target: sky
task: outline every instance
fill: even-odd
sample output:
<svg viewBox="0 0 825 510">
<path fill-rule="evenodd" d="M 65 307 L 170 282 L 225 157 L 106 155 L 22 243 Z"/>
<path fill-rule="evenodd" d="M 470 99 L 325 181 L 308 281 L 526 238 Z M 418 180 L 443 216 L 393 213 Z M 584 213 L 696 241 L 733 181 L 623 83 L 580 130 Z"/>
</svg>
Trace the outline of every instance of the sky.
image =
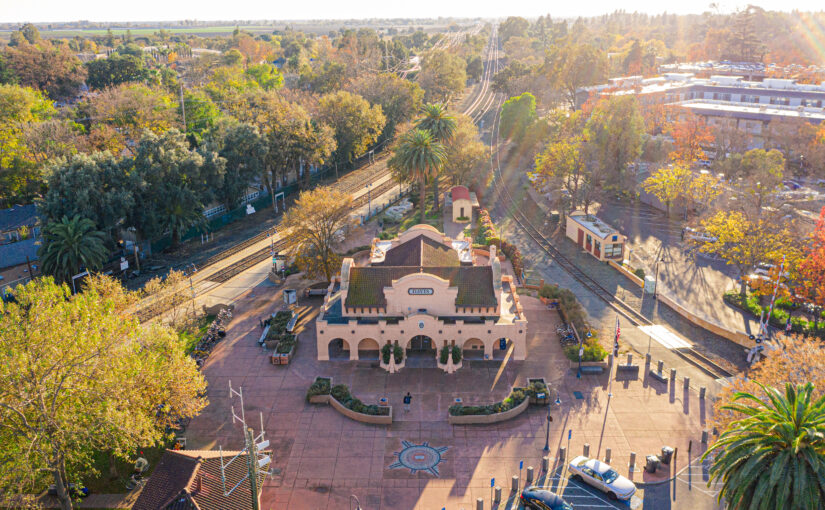
<svg viewBox="0 0 825 510">
<path fill-rule="evenodd" d="M 592 16 L 611 12 L 618 9 L 651 13 L 699 13 L 708 9 L 710 1 L 688 2 L 663 2 L 659 0 L 624 0 L 620 2 L 604 0 L 586 0 L 575 2 L 539 0 L 501 1 L 481 0 L 261 0 L 141 0 L 135 1 L 105 0 L 0 0 L 0 22 L 50 22 L 83 20 L 98 21 L 162 21 L 188 19 L 205 20 L 249 20 L 268 19 L 281 20 L 314 19 L 466 17 L 536 16 L 548 13 L 555 17 Z M 754 0 L 753 3 L 770 10 L 796 10 L 808 11 L 824 9 L 822 0 Z M 750 2 L 718 1 L 720 10 L 726 13 L 745 6 Z"/>
</svg>

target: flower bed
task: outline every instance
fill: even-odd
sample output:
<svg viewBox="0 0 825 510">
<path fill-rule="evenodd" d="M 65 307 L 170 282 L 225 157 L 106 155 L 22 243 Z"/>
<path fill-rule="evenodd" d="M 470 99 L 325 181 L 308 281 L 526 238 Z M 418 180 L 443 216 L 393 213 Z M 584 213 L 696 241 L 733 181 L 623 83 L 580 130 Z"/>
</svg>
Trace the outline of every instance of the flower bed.
<svg viewBox="0 0 825 510">
<path fill-rule="evenodd" d="M 272 364 L 288 364 L 292 357 L 297 346 L 297 336 L 287 331 L 287 326 L 292 317 L 292 311 L 283 310 L 276 313 L 269 321 L 268 329 L 265 332 L 264 343 L 267 349 L 273 351 L 270 357 Z"/>
<path fill-rule="evenodd" d="M 521 278 L 524 268 L 523 258 L 517 246 L 507 242 L 502 239 L 491 219 L 490 215 L 486 209 L 480 207 L 478 217 L 478 225 L 476 230 L 475 243 L 486 246 L 494 245 L 499 247 L 501 252 L 511 261 L 514 271 L 518 278 Z"/>
<path fill-rule="evenodd" d="M 757 318 L 762 317 L 763 311 L 767 311 L 768 307 L 762 307 L 759 302 L 759 298 L 753 294 L 749 294 L 743 298 L 737 291 L 729 291 L 724 294 L 723 298 L 725 302 L 734 307 L 751 313 Z M 816 336 L 820 338 L 825 338 L 825 313 L 823 319 L 817 323 L 800 316 L 791 317 L 791 332 L 801 334 L 808 336 Z M 791 303 L 787 300 L 779 299 L 776 303 L 769 320 L 769 324 L 783 331 L 785 329 L 790 312 L 794 309 Z"/>
<path fill-rule="evenodd" d="M 357 421 L 374 424 L 392 424 L 392 406 L 365 405 L 362 401 L 351 395 L 348 386 L 341 384 L 332 386 L 332 379 L 325 377 L 317 377 L 313 383 L 308 389 L 306 396 L 307 401 L 314 404 L 329 404 L 340 413 Z"/>
</svg>

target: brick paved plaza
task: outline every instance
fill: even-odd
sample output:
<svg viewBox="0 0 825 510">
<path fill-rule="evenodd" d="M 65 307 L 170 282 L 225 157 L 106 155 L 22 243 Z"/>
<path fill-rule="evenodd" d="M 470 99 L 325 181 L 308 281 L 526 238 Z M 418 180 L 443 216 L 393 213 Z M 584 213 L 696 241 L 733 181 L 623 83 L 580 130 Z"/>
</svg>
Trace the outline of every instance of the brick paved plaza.
<svg viewBox="0 0 825 510">
<path fill-rule="evenodd" d="M 377 367 L 377 361 L 316 361 L 313 320 L 320 300 L 298 301 L 304 327 L 295 359 L 289 366 L 272 366 L 256 342 L 260 335 L 259 319 L 281 306 L 280 290 L 266 282 L 236 301 L 235 317 L 224 339 L 206 363 L 210 404 L 201 416 L 192 421 L 186 433 L 189 449 L 236 449 L 242 445 L 241 426 L 232 424 L 227 382 L 243 387 L 248 422 L 257 428 L 261 411 L 273 452 L 274 475 L 264 483 L 262 509 L 304 509 L 347 508 L 350 495 L 357 495 L 364 509 L 475 509 L 475 498 L 485 498 L 485 508 L 490 508 L 490 477 L 494 477 L 507 499 L 511 477 L 518 472 L 519 461 L 540 468 L 545 440 L 545 407 L 533 406 L 514 420 L 491 425 L 448 425 L 447 409 L 458 396 L 467 404 L 496 402 L 506 396 L 513 385 L 524 385 L 528 377 L 542 377 L 559 388 L 562 407 L 553 411 L 550 439 L 551 470 L 557 467 L 555 459 L 559 446 L 567 446 L 567 430 L 573 429 L 569 452 L 580 455 L 584 443 L 589 443 L 591 455 L 604 458 L 606 448 L 612 448 L 612 465 L 625 476 L 630 452 L 637 452 L 637 471 L 631 475 L 635 482 L 646 482 L 642 468 L 644 457 L 666 445 L 678 447 L 677 470 L 689 464 L 688 441 L 693 439 L 692 460 L 701 453 L 699 440 L 709 412 L 695 393 L 682 391 L 681 380 L 674 389 L 650 380 L 614 381 L 610 401 L 607 396 L 608 376 L 589 376 L 577 379 L 563 355 L 555 334 L 556 312 L 546 310 L 537 299 L 524 296 L 523 302 L 529 322 L 526 361 L 469 361 L 452 376 L 436 368 L 405 368 L 393 376 Z M 388 396 L 395 420 L 391 426 L 366 425 L 346 418 L 329 406 L 307 404 L 305 391 L 318 374 L 349 385 L 353 394 L 368 404 Z M 548 480 L 574 502 L 589 508 L 611 508 L 615 505 L 592 491 L 574 486 L 561 471 Z M 406 465 L 439 459 L 434 469 L 412 472 Z M 404 413 L 400 399 L 408 390 L 413 397 L 410 413 Z M 430 447 L 408 452 L 400 466 L 397 452 L 426 443 Z M 640 507 L 642 489 L 630 507 Z"/>
</svg>

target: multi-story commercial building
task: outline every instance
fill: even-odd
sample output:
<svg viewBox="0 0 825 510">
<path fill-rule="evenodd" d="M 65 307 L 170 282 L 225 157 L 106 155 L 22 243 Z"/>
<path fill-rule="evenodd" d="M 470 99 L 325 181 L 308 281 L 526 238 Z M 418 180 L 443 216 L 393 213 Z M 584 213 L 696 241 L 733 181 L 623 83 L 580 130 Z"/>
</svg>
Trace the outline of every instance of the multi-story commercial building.
<svg viewBox="0 0 825 510">
<path fill-rule="evenodd" d="M 749 148 L 760 148 L 764 146 L 772 122 L 806 122 L 818 124 L 825 120 L 825 82 L 819 85 L 797 83 L 791 79 L 764 78 L 760 81 L 747 81 L 742 76 L 724 75 L 713 75 L 707 78 L 697 78 L 694 73 L 666 73 L 658 77 L 645 79 L 640 76 L 636 76 L 610 79 L 608 84 L 582 88 L 578 93 L 579 104 L 593 97 L 616 95 L 635 94 L 643 104 L 658 104 L 674 106 L 704 117 L 710 126 L 726 124 L 749 134 Z"/>
<path fill-rule="evenodd" d="M 407 357 L 435 358 L 437 351 L 444 346 L 458 346 L 463 349 L 465 358 L 496 359 L 512 348 L 512 359 L 521 360 L 526 356 L 527 322 L 511 276 L 503 275 L 495 247 L 491 245 L 488 257 L 474 252 L 469 242 L 452 240 L 430 225 L 417 225 L 392 240 L 373 240 L 368 264 L 357 266 L 352 258 L 344 258 L 340 275 L 333 280 L 316 322 L 317 347 L 319 361 L 343 356 L 353 360 L 368 358 L 376 359 L 382 346 L 392 343 L 406 349 Z"/>
</svg>

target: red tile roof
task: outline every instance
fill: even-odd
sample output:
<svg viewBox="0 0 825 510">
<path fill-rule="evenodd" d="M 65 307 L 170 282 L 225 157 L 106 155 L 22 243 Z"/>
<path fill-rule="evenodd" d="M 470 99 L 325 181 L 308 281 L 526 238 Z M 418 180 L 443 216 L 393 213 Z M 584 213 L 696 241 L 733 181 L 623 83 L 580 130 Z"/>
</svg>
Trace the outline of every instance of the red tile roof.
<svg viewBox="0 0 825 510">
<path fill-rule="evenodd" d="M 470 200 L 470 193 L 467 187 L 463 186 L 456 186 L 451 189 L 451 196 L 454 201 L 456 200 L 463 199 Z"/>
<path fill-rule="evenodd" d="M 251 509 L 252 505 L 249 480 L 245 480 L 229 495 L 225 497 L 221 477 L 220 451 L 167 450 L 147 481 L 146 485 L 132 508 L 136 510 L 178 510 L 195 508 L 203 510 L 223 510 L 227 509 L 240 510 Z M 240 452 L 234 451 L 223 451 L 223 458 L 226 474 L 226 486 L 227 490 L 234 486 L 247 475 L 247 463 L 245 455 L 241 455 L 226 468 L 226 464 Z M 259 492 L 266 474 L 261 472 L 258 486 Z"/>
</svg>

